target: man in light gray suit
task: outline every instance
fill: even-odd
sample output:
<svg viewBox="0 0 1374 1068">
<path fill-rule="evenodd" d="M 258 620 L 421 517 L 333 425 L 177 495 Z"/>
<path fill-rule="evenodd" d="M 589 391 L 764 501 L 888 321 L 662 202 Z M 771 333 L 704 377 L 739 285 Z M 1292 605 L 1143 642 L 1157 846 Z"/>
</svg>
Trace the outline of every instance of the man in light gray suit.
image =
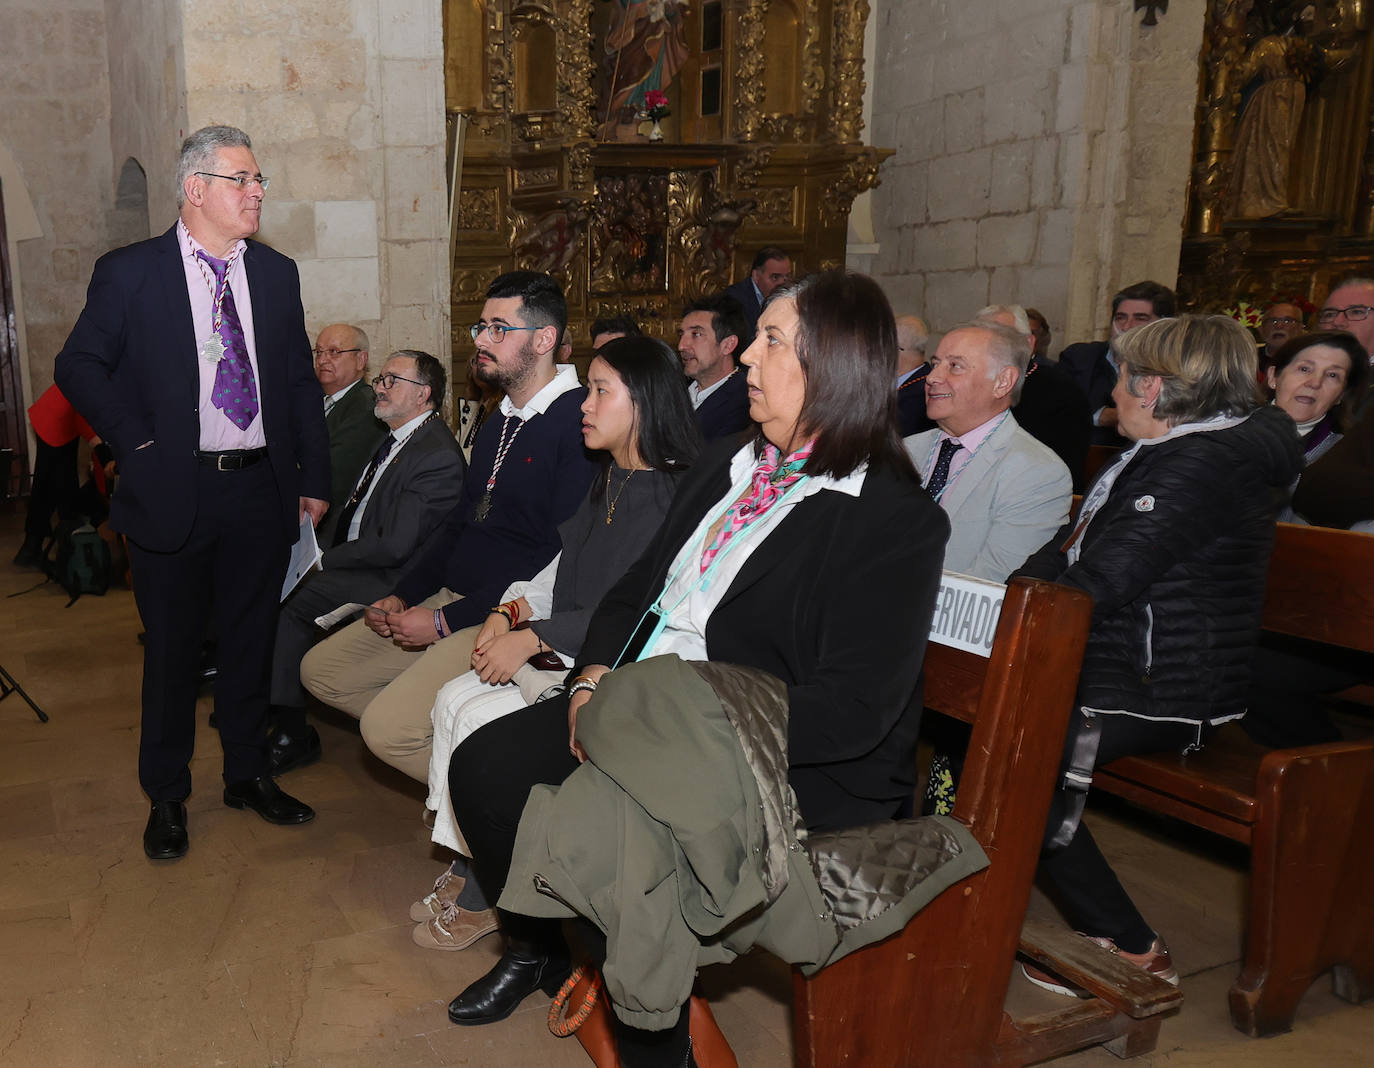
<svg viewBox="0 0 1374 1068">
<path fill-rule="evenodd" d="M 271 701 L 274 720 L 270 754 L 274 775 L 313 762 L 321 753 L 318 731 L 305 723 L 305 693 L 299 678 L 300 659 L 324 633 L 313 620 L 347 603 L 369 604 L 392 590 L 404 566 L 459 499 L 465 470 L 462 453 L 441 414 L 447 376 L 442 365 L 430 354 L 403 349 L 389 357 L 372 386 L 374 413 L 390 430 L 357 477 L 350 493 L 334 514 L 320 570 L 309 573 L 283 605 L 278 622 L 273 657 Z"/>
<path fill-rule="evenodd" d="M 1001 583 L 1067 521 L 1072 490 L 1071 475 L 1056 454 L 1021 428 L 1009 412 L 1019 397 L 1029 354 L 1023 335 L 997 323 L 969 323 L 948 331 L 939 344 L 926 380 L 927 412 L 938 428 L 906 438 L 904 442 L 929 492 L 948 514 L 952 529 L 945 556 L 945 569 Z"/>
</svg>

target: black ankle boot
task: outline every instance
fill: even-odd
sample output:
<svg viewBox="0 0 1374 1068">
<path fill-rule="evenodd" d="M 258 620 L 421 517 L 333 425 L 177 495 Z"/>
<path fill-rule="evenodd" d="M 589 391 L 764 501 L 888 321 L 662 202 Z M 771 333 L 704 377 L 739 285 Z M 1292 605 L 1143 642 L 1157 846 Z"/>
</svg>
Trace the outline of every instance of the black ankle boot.
<svg viewBox="0 0 1374 1068">
<path fill-rule="evenodd" d="M 472 983 L 449 1004 L 448 1013 L 451 1022 L 462 1025 L 478 1025 L 499 1021 L 509 1016 L 529 994 L 541 989 L 552 997 L 571 972 L 571 962 L 565 947 L 553 948 L 512 940 L 501 958 L 486 975 Z"/>
</svg>

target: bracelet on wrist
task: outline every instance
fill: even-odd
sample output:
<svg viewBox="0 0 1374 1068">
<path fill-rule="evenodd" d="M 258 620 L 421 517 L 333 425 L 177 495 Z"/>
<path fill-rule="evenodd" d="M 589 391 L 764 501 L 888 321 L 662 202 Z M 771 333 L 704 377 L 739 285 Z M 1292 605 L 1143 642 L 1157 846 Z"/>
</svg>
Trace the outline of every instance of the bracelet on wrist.
<svg viewBox="0 0 1374 1068">
<path fill-rule="evenodd" d="M 590 693 L 595 693 L 597 686 L 596 682 L 586 677 L 580 676 L 572 682 L 567 691 L 569 698 L 579 692 L 584 691 Z"/>
<path fill-rule="evenodd" d="M 436 632 L 441 639 L 445 636 L 443 626 L 443 618 L 442 609 L 435 608 L 434 613 L 434 625 Z"/>
</svg>

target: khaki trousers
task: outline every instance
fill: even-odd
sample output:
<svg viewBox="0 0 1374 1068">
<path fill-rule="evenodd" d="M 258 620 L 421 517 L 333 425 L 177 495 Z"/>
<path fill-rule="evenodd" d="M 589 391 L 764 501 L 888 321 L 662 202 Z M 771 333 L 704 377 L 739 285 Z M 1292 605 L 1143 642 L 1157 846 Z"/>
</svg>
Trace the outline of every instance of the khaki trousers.
<svg viewBox="0 0 1374 1068">
<path fill-rule="evenodd" d="M 418 782 L 427 784 L 433 731 L 431 712 L 440 687 L 469 669 L 477 628 L 465 628 L 420 651 L 405 649 L 372 631 L 359 619 L 312 648 L 301 661 L 301 680 L 306 689 L 320 701 L 358 718 L 363 739 L 373 754 Z M 445 588 L 416 606 L 434 610 L 460 598 Z"/>
</svg>

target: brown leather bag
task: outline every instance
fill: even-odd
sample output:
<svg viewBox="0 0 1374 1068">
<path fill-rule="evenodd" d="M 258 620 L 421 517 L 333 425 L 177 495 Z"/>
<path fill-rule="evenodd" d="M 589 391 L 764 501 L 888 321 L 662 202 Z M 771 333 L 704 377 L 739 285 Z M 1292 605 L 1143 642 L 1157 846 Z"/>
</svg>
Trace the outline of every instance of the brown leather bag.
<svg viewBox="0 0 1374 1068">
<path fill-rule="evenodd" d="M 549 1014 L 549 1029 L 560 1038 L 574 1033 L 597 1068 L 620 1068 L 610 1011 L 600 970 L 578 965 L 554 998 Z M 698 1068 L 739 1068 L 738 1062 L 704 998 L 694 994 L 689 1000 L 689 1031 L 691 1036 L 693 1057 Z M 567 1005 L 574 1006 L 571 1015 L 563 1015 Z"/>
</svg>

